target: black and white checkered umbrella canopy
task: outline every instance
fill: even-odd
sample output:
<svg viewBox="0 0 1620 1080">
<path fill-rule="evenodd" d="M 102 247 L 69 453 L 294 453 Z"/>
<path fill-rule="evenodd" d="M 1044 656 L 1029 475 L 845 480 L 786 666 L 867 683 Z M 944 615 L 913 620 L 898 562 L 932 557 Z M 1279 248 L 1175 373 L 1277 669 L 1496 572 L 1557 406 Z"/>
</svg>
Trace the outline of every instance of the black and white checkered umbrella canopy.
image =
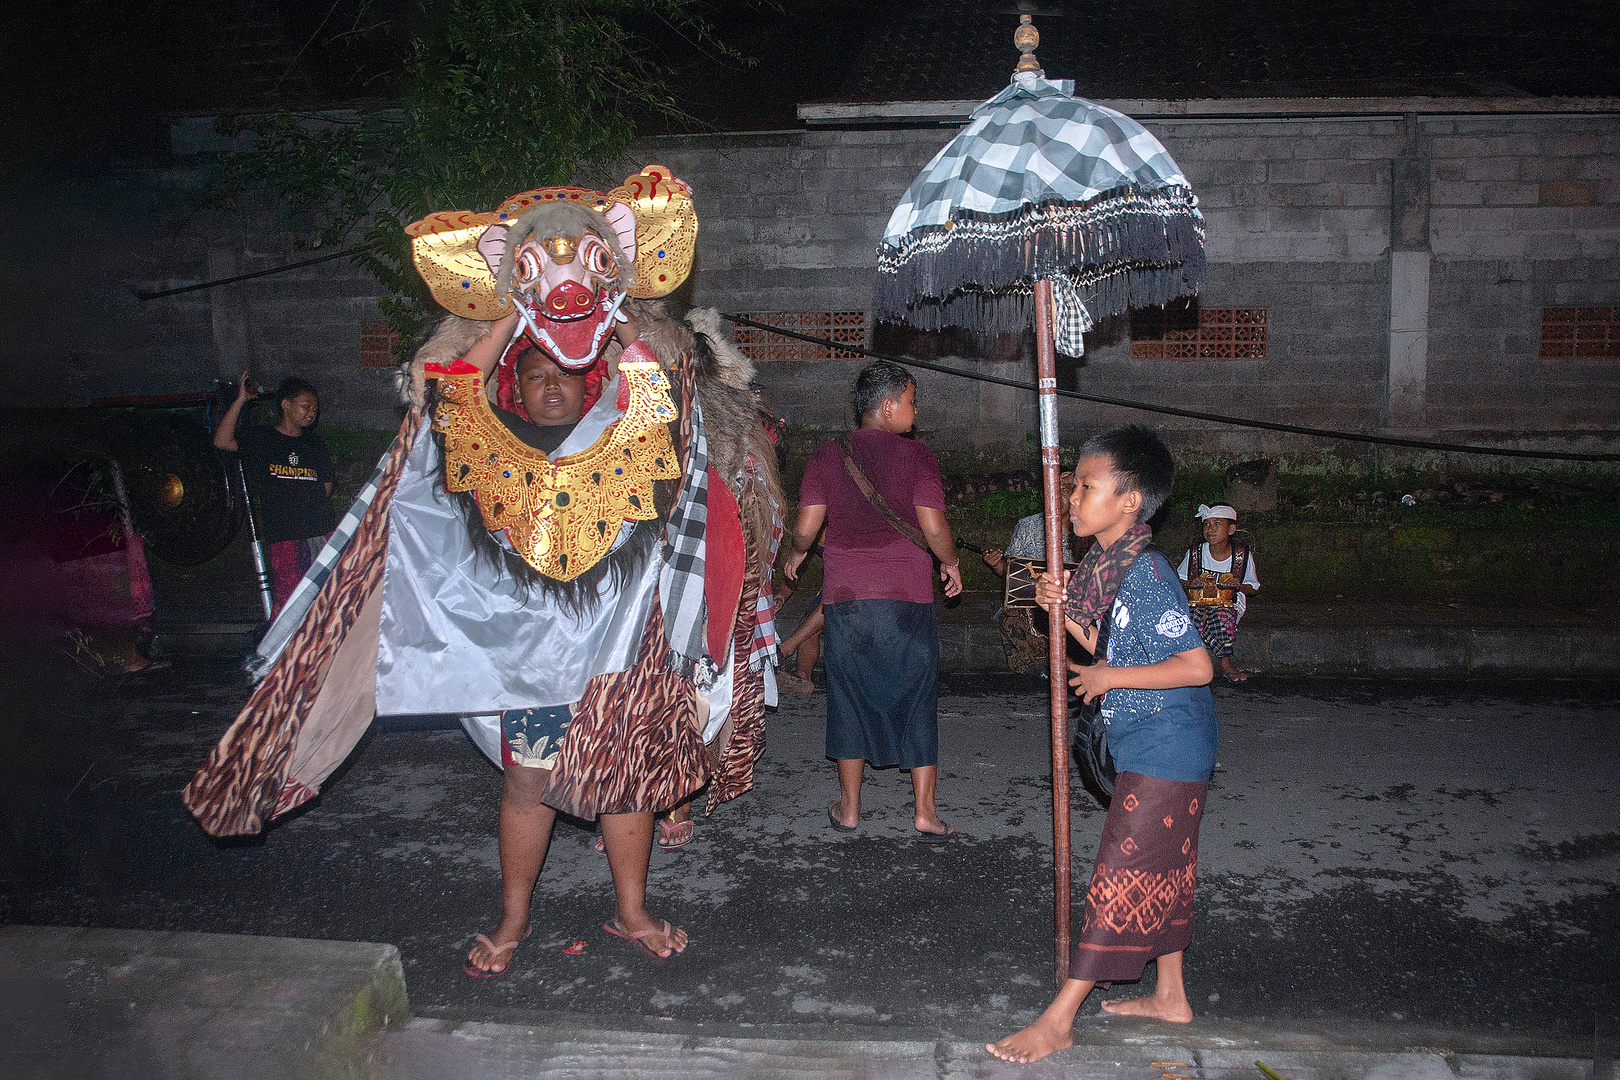
<svg viewBox="0 0 1620 1080">
<path fill-rule="evenodd" d="M 1187 179 L 1160 142 L 1132 118 L 1072 95 L 1072 81 L 1050 82 L 1033 71 L 1015 75 L 1009 87 L 976 109 L 966 128 L 925 167 L 894 210 L 880 246 L 875 301 L 876 317 L 929 330 L 953 324 L 988 333 L 1019 331 L 1032 325 L 1034 280 L 1050 277 L 1054 288 L 1057 351 L 1078 356 L 1094 319 L 1196 293 L 1205 275 L 1203 219 Z"/>
</svg>

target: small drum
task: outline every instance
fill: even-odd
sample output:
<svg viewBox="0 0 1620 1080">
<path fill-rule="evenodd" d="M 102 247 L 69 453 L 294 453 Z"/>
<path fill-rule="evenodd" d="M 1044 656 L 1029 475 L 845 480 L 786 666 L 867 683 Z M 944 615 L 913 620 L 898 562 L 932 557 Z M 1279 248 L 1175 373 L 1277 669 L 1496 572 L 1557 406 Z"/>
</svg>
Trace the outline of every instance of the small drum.
<svg viewBox="0 0 1620 1080">
<path fill-rule="evenodd" d="M 1037 608 L 1035 589 L 1037 581 L 1045 569 L 1045 560 L 1034 560 L 1007 556 L 1006 560 L 1008 569 L 1005 581 L 1004 606 L 1011 609 L 1024 608 Z M 1065 568 L 1072 571 L 1078 568 L 1078 563 L 1066 563 Z"/>
<path fill-rule="evenodd" d="M 1217 574 L 1215 582 L 1197 586 L 1190 584 L 1186 586 L 1188 607 L 1203 607 L 1234 606 L 1236 594 L 1231 573 Z"/>
</svg>

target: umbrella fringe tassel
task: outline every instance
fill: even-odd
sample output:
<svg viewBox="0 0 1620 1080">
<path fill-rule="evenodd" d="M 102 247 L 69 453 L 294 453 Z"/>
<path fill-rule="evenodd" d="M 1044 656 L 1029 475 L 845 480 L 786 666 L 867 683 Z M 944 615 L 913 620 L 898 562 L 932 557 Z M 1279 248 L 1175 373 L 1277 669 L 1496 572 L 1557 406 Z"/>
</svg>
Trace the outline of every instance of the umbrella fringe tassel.
<svg viewBox="0 0 1620 1080">
<path fill-rule="evenodd" d="M 1137 307 L 1160 306 L 1178 297 L 1198 293 L 1205 276 L 1203 221 L 1190 191 L 1175 189 L 1146 193 L 1130 188 L 1080 206 L 1059 204 L 1031 207 L 993 218 L 965 213 L 949 225 L 931 228 L 909 237 L 903 248 L 880 249 L 874 304 L 876 318 L 934 331 L 953 324 L 986 334 L 1018 332 L 1031 326 L 1034 280 L 1064 276 L 1075 286 L 1093 320 Z"/>
</svg>

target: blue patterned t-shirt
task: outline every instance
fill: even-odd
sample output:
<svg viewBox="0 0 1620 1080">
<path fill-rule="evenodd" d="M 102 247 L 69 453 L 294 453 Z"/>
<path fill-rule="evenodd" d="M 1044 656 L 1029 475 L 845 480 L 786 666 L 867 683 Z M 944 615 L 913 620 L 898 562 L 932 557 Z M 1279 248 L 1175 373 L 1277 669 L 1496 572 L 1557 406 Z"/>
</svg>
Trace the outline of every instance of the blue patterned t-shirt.
<svg viewBox="0 0 1620 1080">
<path fill-rule="evenodd" d="M 1107 692 L 1100 711 L 1107 725 L 1107 741 L 1118 772 L 1130 771 L 1171 781 L 1192 782 L 1208 780 L 1214 767 L 1218 727 L 1208 686 L 1161 690 L 1117 689 Z M 1182 586 L 1164 555 L 1151 547 L 1139 556 L 1128 571 L 1111 609 L 1106 658 L 1111 667 L 1148 666 L 1204 644 L 1191 622 Z"/>
</svg>

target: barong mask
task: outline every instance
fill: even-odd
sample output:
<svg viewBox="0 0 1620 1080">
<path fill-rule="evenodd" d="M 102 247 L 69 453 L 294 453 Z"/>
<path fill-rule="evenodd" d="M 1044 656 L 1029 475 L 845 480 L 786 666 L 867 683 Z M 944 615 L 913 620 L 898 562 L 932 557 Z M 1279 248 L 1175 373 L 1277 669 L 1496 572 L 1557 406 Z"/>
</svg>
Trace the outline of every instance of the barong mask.
<svg viewBox="0 0 1620 1080">
<path fill-rule="evenodd" d="M 456 315 L 485 322 L 501 318 L 516 308 L 521 317 L 514 337 L 526 336 L 569 371 L 589 368 L 600 359 L 626 296 L 647 300 L 667 295 L 684 281 L 690 270 L 698 224 L 689 187 L 660 165 L 650 165 L 607 193 L 576 187 L 546 187 L 511 196 L 492 213 L 438 212 L 409 225 L 414 261 L 436 301 Z"/>
<path fill-rule="evenodd" d="M 697 224 L 689 188 L 659 166 L 650 166 L 607 194 L 572 187 L 537 189 L 511 197 L 492 214 L 441 213 L 408 226 L 415 263 L 437 301 L 458 315 L 486 322 L 516 310 L 520 317 L 494 373 L 496 403 L 528 419 L 515 392 L 515 361 L 533 343 L 565 369 L 586 373 L 586 411 L 593 406 L 605 372 L 607 344 L 624 299 L 661 297 L 679 285 L 689 272 Z M 682 475 L 667 426 L 677 418 L 667 378 L 652 355 L 630 351 L 620 359 L 619 417 L 588 448 L 553 459 L 530 449 L 501 427 L 480 391 L 482 376 L 469 367 L 428 365 L 428 375 L 440 384 L 441 399 L 432 424 L 443 440 L 447 490 L 471 493 L 486 529 L 505 535 L 513 551 L 545 578 L 566 583 L 593 568 L 610 552 L 624 522 L 650 521 L 656 516 L 652 483 Z"/>
</svg>

